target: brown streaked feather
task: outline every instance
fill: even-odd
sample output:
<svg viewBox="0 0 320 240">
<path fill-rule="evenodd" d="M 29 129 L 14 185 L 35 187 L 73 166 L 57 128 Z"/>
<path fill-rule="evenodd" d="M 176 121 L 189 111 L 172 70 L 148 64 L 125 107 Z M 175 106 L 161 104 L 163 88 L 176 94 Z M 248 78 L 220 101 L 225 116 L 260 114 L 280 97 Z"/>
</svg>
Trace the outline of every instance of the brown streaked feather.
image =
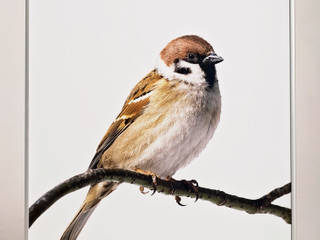
<svg viewBox="0 0 320 240">
<path fill-rule="evenodd" d="M 139 82 L 136 85 L 130 93 L 127 99 L 126 100 L 121 112 L 118 117 L 120 116 L 123 111 L 127 106 L 127 104 L 131 101 L 140 97 L 146 93 L 152 91 L 155 83 L 162 78 L 162 76 L 158 74 L 156 70 L 153 70 Z"/>
<path fill-rule="evenodd" d="M 108 149 L 121 133 L 122 133 L 142 114 L 144 109 L 149 103 L 149 97 L 143 98 L 141 97 L 145 95 L 153 90 L 154 84 L 163 77 L 154 70 L 139 82 L 136 85 L 127 98 L 123 107 L 120 113 L 112 124 L 109 128 L 98 146 L 96 153 L 91 162 L 88 169 L 93 169 L 99 167 L 99 162 L 104 152 Z M 140 97 L 142 100 L 138 101 Z M 134 102 L 133 100 L 138 100 Z"/>
</svg>

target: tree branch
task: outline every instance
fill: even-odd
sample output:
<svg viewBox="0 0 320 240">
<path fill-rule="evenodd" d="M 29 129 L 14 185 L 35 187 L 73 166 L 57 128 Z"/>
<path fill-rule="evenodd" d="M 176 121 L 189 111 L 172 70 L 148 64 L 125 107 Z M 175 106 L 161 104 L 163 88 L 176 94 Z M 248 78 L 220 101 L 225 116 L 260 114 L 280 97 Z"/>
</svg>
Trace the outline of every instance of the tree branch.
<svg viewBox="0 0 320 240">
<path fill-rule="evenodd" d="M 209 189 L 208 188 L 198 187 L 198 193 L 194 192 L 191 188 L 186 185 L 184 181 L 167 180 L 156 178 L 157 186 L 157 191 L 165 194 L 195 198 L 198 196 L 200 199 L 209 201 L 219 206 L 224 206 L 246 212 L 250 214 L 271 214 L 280 217 L 289 224 L 291 224 L 291 209 L 272 204 L 270 203 L 274 200 L 282 196 L 291 192 L 291 182 L 282 187 L 276 189 L 261 198 L 254 200 L 240 197 L 228 194 L 222 191 Z M 55 187 L 46 193 L 35 202 L 29 209 L 29 228 L 36 220 L 36 219 L 58 200 L 65 195 L 82 188 L 105 180 L 120 181 L 138 185 L 151 189 L 153 189 L 153 180 L 152 176 L 126 170 L 116 169 L 104 169 L 101 168 L 93 170 L 89 170 L 83 173 L 70 178 Z"/>
<path fill-rule="evenodd" d="M 265 206 L 270 204 L 272 202 L 278 198 L 282 197 L 282 196 L 287 194 L 291 192 L 291 183 L 289 183 L 281 187 L 277 188 L 273 190 L 269 193 L 259 199 L 258 200 L 262 202 Z"/>
</svg>

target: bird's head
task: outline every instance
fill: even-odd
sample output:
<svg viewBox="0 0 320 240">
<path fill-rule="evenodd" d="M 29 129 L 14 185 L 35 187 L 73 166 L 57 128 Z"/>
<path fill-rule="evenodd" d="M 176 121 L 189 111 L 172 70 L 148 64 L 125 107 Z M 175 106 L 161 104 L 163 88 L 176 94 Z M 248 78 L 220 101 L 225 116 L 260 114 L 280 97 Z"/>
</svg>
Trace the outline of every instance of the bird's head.
<svg viewBox="0 0 320 240">
<path fill-rule="evenodd" d="M 210 86 L 212 86 L 216 79 L 216 72 L 215 65 L 223 60 L 223 58 L 217 55 L 211 45 L 207 41 L 200 37 L 195 35 L 187 35 L 175 39 L 168 43 L 164 49 L 160 53 L 160 59 L 156 68 L 159 73 L 170 81 L 175 79 L 184 81 L 195 84 L 201 84 L 206 83 Z"/>
</svg>

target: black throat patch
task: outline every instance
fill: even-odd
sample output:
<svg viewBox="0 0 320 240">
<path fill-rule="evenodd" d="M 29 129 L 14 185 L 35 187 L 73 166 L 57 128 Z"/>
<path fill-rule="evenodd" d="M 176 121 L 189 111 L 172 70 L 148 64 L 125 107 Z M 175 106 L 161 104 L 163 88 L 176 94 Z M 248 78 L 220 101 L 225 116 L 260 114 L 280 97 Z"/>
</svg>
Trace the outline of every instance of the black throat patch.
<svg viewBox="0 0 320 240">
<path fill-rule="evenodd" d="M 216 68 L 214 64 L 200 64 L 201 69 L 205 72 L 205 77 L 206 81 L 211 89 L 212 86 L 213 88 L 214 83 L 217 81 L 216 74 Z"/>
</svg>

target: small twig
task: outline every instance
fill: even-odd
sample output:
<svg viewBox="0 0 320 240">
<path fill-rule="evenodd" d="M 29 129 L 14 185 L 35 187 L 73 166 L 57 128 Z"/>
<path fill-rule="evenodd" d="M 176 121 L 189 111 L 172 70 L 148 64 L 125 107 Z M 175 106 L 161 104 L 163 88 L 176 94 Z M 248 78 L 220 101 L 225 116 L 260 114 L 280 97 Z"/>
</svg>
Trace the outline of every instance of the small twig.
<svg viewBox="0 0 320 240">
<path fill-rule="evenodd" d="M 182 196 L 194 198 L 198 197 L 200 199 L 209 201 L 219 206 L 223 205 L 227 207 L 239 210 L 244 211 L 250 214 L 263 213 L 263 214 L 268 213 L 280 217 L 290 224 L 291 222 L 291 209 L 272 204 L 270 203 L 266 205 L 261 199 L 267 199 L 273 201 L 274 199 L 290 192 L 290 188 L 287 187 L 288 184 L 283 187 L 274 190 L 267 195 L 259 199 L 254 200 L 243 198 L 228 194 L 222 191 L 199 187 L 197 192 L 193 192 L 181 181 L 163 180 L 165 179 L 156 178 L 157 186 L 157 191 L 169 195 Z M 145 187 L 151 189 L 154 189 L 152 176 L 126 170 L 116 169 L 97 169 L 93 170 L 89 170 L 84 173 L 75 176 L 58 185 L 38 199 L 29 209 L 29 227 L 34 223 L 36 219 L 58 200 L 65 195 L 81 188 L 106 180 L 118 181 L 130 183 Z"/>
<path fill-rule="evenodd" d="M 264 205 L 262 206 L 266 206 L 272 203 L 274 200 L 279 198 L 291 192 L 291 183 L 289 183 L 281 187 L 275 189 L 269 193 L 265 195 L 259 199 L 257 200 L 259 201 Z"/>
</svg>

